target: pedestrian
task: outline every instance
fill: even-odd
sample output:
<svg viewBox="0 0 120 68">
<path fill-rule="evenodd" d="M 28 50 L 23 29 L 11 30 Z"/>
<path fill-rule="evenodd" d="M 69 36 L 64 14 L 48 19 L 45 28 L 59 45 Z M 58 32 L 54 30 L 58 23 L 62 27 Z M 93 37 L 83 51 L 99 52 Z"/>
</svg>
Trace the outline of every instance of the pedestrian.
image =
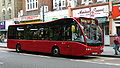
<svg viewBox="0 0 120 68">
<path fill-rule="evenodd" d="M 120 53 L 119 47 L 120 45 L 120 39 L 116 33 L 114 40 L 114 48 L 113 48 L 115 51 L 115 55 L 118 55 L 118 51 Z"/>
</svg>

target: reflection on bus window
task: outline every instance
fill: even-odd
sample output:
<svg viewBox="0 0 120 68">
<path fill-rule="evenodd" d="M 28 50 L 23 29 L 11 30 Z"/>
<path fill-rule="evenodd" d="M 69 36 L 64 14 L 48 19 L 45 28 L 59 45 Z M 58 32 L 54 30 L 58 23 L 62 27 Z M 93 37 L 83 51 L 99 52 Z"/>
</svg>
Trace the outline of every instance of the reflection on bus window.
<svg viewBox="0 0 120 68">
<path fill-rule="evenodd" d="M 86 37 L 88 43 L 101 43 L 102 41 L 102 37 L 100 31 L 100 30 L 97 25 L 93 24 L 84 24 L 86 23 L 82 24 L 81 22 L 82 29 L 83 29 L 85 33 L 85 37 Z"/>
<path fill-rule="evenodd" d="M 72 32 L 72 41 L 83 42 L 84 42 L 84 38 L 82 32 L 77 24 L 73 26 L 75 26 L 75 30 L 76 31 Z"/>
</svg>

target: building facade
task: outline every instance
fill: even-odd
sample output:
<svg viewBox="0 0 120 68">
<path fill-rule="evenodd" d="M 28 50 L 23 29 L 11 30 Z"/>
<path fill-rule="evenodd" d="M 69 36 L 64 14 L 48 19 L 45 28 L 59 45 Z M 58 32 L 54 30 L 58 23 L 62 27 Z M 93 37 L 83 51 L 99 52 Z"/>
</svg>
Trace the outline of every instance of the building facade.
<svg viewBox="0 0 120 68">
<path fill-rule="evenodd" d="M 18 10 L 19 12 L 22 8 L 22 0 L 1 0 L 0 5 L 0 35 L 5 35 L 3 36 L 7 37 L 7 31 L 8 27 L 10 24 L 14 24 L 13 18 L 17 17 L 18 15 Z"/>
<path fill-rule="evenodd" d="M 50 11 L 54 10 L 52 8 L 52 0 L 22 0 L 22 11 L 21 9 L 18 13 L 18 18 L 14 18 L 14 21 L 17 21 L 15 22 L 19 24 L 20 23 L 24 24 L 27 23 L 36 23 L 44 21 L 42 20 L 43 16 L 42 18 L 43 14 L 42 16 L 43 12 L 43 7 L 44 9 L 44 13 Z"/>
<path fill-rule="evenodd" d="M 49 21 L 60 18 L 67 17 L 68 17 L 68 11 L 66 10 L 68 5 L 68 2 L 69 0 L 22 0 L 22 9 L 19 13 L 18 11 L 18 18 L 16 18 L 13 20 L 18 22 L 16 23 L 36 23 L 44 21 Z M 57 10 L 59 12 L 63 12 L 59 14 L 58 12 L 57 14 Z M 70 0 L 72 3 L 73 1 Z"/>
<path fill-rule="evenodd" d="M 1 9 L 0 16 L 0 21 L 3 21 L 7 20 L 12 19 L 18 16 L 18 10 L 19 12 L 22 8 L 22 0 L 1 0 L 0 5 L 0 11 Z"/>
</svg>

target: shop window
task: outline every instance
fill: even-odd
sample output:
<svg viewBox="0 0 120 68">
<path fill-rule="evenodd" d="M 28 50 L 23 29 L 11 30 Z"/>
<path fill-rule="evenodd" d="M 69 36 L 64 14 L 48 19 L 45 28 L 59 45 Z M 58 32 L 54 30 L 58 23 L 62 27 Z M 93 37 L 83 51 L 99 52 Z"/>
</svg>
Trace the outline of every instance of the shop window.
<svg viewBox="0 0 120 68">
<path fill-rule="evenodd" d="M 105 35 L 109 35 L 109 27 L 107 26 L 105 26 Z"/>
<path fill-rule="evenodd" d="M 120 35 L 120 26 L 118 27 L 117 28 L 117 33 L 119 37 Z"/>
</svg>

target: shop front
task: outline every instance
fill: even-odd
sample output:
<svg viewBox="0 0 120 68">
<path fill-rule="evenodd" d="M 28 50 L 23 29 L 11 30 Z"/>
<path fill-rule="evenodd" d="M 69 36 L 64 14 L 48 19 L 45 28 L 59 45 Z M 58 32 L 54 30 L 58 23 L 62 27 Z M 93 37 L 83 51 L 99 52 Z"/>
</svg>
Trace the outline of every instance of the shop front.
<svg viewBox="0 0 120 68">
<path fill-rule="evenodd" d="M 98 17 L 94 18 L 97 19 L 99 23 L 99 25 L 102 29 L 104 36 L 104 45 L 110 45 L 110 41 L 109 30 L 109 22 L 107 17 Z"/>
<path fill-rule="evenodd" d="M 5 35 L 7 30 L 6 29 L 5 25 L 6 27 L 6 22 L 4 21 L 0 21 L 0 36 L 3 35 Z"/>
<path fill-rule="evenodd" d="M 112 8 L 112 12 L 113 24 L 114 35 L 112 37 L 112 38 L 116 37 L 114 36 L 116 33 L 120 38 L 120 5 L 118 4 L 114 5 Z M 113 45 L 113 39 L 110 40 Z"/>
<path fill-rule="evenodd" d="M 115 29 L 114 27 L 115 32 L 113 33 L 118 34 L 119 37 L 120 35 L 120 5 L 116 5 L 118 6 L 113 6 L 113 7 L 112 11 L 113 9 L 112 16 L 114 25 Z"/>
<path fill-rule="evenodd" d="M 77 17 L 85 17 L 97 19 L 99 24 L 103 31 L 104 37 L 104 42 L 105 40 L 104 45 L 110 45 L 110 41 L 109 30 L 109 20 L 108 22 L 109 18 L 108 20 L 109 12 L 109 6 L 107 5 L 95 5 L 97 6 L 93 5 L 95 6 L 90 6 L 75 8 L 71 8 L 71 12 L 73 13 L 69 13 L 72 15 L 70 16 Z"/>
<path fill-rule="evenodd" d="M 0 42 L 7 42 L 7 35 L 8 27 L 9 25 L 13 25 L 14 23 L 15 22 L 11 19 L 12 20 L 0 21 Z"/>
</svg>

